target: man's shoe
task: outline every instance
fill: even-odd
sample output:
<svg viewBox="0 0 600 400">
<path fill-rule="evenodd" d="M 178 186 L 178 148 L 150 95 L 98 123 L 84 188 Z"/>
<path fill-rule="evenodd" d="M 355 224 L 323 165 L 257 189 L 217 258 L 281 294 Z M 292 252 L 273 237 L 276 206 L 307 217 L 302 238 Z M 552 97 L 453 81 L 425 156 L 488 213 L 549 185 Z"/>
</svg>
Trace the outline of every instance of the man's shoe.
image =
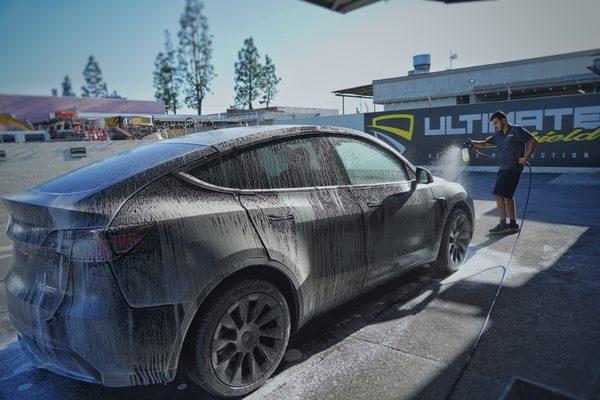
<svg viewBox="0 0 600 400">
<path fill-rule="evenodd" d="M 489 230 L 490 235 L 491 234 L 506 234 L 511 232 L 509 225 L 504 221 L 501 221 L 497 226 Z"/>
<path fill-rule="evenodd" d="M 509 234 L 510 233 L 518 233 L 520 229 L 519 225 L 516 223 L 510 223 L 508 226 L 508 227 L 510 230 Z"/>
</svg>

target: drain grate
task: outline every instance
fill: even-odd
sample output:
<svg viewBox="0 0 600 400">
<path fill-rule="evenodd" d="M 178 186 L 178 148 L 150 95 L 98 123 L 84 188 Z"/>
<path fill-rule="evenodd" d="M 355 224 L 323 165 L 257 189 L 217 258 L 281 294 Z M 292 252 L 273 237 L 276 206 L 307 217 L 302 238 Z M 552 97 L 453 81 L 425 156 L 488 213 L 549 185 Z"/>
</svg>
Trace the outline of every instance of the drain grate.
<svg viewBox="0 0 600 400">
<path fill-rule="evenodd" d="M 557 389 L 522 378 L 521 377 L 513 376 L 512 380 L 507 386 L 500 400 L 578 400 L 579 398 L 565 393 Z"/>
</svg>

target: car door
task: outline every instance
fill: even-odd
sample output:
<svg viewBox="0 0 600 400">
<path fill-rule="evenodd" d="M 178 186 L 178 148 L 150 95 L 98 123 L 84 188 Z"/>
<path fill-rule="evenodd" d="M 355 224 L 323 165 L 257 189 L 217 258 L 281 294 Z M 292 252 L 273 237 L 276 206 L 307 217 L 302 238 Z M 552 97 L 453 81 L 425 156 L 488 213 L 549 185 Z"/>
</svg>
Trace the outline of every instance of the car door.
<svg viewBox="0 0 600 400">
<path fill-rule="evenodd" d="M 378 285 L 410 266 L 428 261 L 431 257 L 435 245 L 436 203 L 429 185 L 417 182 L 408 175 L 413 173 L 402 160 L 383 147 L 369 140 L 360 138 L 337 136 L 329 139 L 348 176 L 352 192 L 362 208 L 366 227 L 366 245 L 368 268 L 365 280 L 365 289 Z"/>
<path fill-rule="evenodd" d="M 327 140 L 319 136 L 303 136 L 269 142 L 240 150 L 230 159 L 235 160 L 237 172 L 223 171 L 227 175 L 236 174 L 242 190 L 239 195 L 240 202 L 247 211 L 271 259 L 275 260 L 291 268 L 300 282 L 303 299 L 303 314 L 306 318 L 326 310 L 360 293 L 366 271 L 366 253 L 362 210 L 348 187 L 338 187 L 348 183 L 338 159 L 333 155 Z"/>
</svg>

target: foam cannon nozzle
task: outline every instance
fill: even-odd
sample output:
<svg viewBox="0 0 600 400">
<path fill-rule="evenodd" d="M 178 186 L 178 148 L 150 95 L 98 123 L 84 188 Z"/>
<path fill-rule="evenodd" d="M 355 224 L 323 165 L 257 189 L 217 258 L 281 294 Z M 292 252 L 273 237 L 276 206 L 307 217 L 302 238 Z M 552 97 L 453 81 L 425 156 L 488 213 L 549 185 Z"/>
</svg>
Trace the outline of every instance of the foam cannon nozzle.
<svg viewBox="0 0 600 400">
<path fill-rule="evenodd" d="M 464 162 L 467 163 L 468 163 L 470 159 L 469 150 L 472 146 L 472 139 L 469 138 L 463 143 L 462 148 L 462 157 Z"/>
</svg>

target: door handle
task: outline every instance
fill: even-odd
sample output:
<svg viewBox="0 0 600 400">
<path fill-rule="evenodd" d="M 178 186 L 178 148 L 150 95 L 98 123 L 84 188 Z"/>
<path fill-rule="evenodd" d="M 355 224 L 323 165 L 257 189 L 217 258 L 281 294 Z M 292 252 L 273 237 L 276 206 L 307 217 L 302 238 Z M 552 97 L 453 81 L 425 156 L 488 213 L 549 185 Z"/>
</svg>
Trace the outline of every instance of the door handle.
<svg viewBox="0 0 600 400">
<path fill-rule="evenodd" d="M 268 219 L 273 222 L 287 220 L 293 220 L 294 218 L 295 217 L 291 214 L 287 214 L 289 215 L 282 215 L 284 216 L 276 215 L 268 215 Z"/>
<path fill-rule="evenodd" d="M 366 203 L 369 208 L 373 208 L 380 207 L 383 205 L 383 202 L 368 202 Z"/>
</svg>

